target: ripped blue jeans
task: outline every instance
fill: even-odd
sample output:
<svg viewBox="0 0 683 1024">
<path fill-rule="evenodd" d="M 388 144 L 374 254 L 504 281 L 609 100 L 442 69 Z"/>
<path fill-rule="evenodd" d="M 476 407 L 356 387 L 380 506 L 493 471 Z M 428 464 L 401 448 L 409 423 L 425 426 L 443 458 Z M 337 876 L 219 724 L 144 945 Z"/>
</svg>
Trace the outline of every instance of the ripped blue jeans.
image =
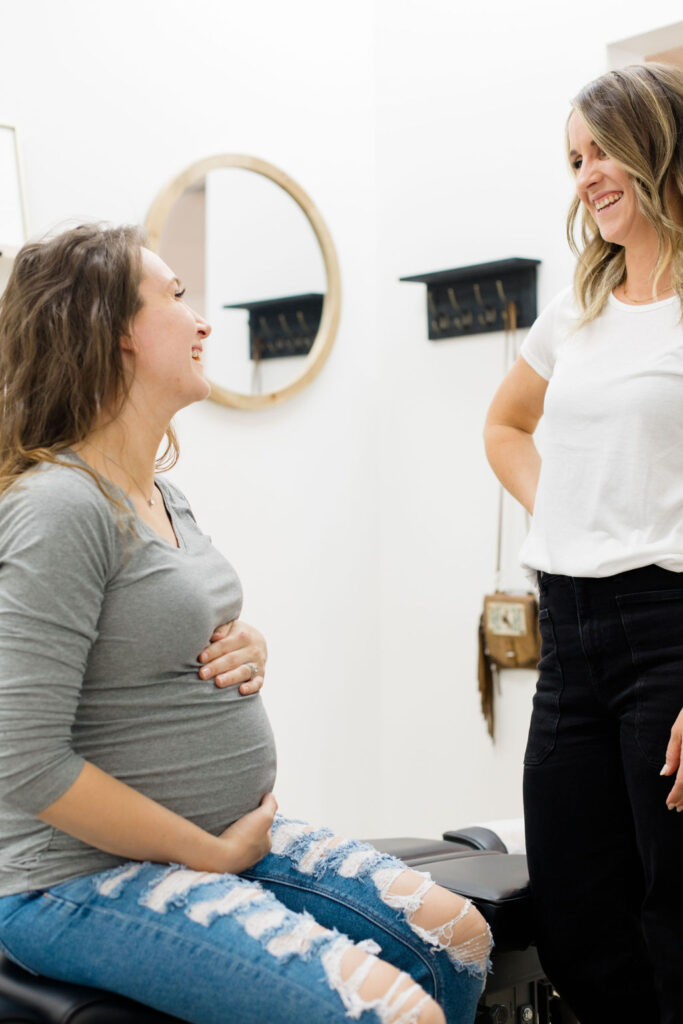
<svg viewBox="0 0 683 1024">
<path fill-rule="evenodd" d="M 111 990 L 196 1024 L 332 1023 L 350 1019 L 387 1024 L 419 1024 L 434 999 L 442 1009 L 448 1024 L 471 1024 L 484 983 L 490 949 L 490 930 L 469 901 L 449 895 L 449 913 L 458 900 L 457 913 L 430 930 L 412 921 L 433 885 L 427 874 L 411 872 L 399 861 L 362 842 L 337 839 L 332 832 L 278 815 L 272 828 L 272 852 L 242 875 L 204 873 L 175 865 L 129 862 L 110 870 L 64 882 L 48 888 L 0 898 L 0 946 L 16 963 L 37 974 Z M 378 968 L 378 958 L 400 970 L 388 979 Z"/>
</svg>

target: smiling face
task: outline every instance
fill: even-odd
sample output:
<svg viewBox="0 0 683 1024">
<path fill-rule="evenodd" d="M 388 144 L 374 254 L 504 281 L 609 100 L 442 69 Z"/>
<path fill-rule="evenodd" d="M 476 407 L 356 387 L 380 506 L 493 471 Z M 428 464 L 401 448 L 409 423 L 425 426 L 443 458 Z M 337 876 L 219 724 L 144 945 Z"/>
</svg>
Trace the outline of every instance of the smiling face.
<svg viewBox="0 0 683 1024">
<path fill-rule="evenodd" d="M 569 159 L 574 173 L 578 197 L 595 222 L 604 240 L 626 247 L 650 244 L 654 229 L 638 206 L 631 178 L 627 171 L 604 152 L 594 140 L 590 130 L 578 112 L 574 110 L 568 122 Z"/>
<path fill-rule="evenodd" d="M 204 375 L 201 359 L 204 342 L 211 332 L 210 326 L 183 301 L 184 289 L 169 267 L 151 250 L 142 247 L 142 277 L 139 291 L 143 306 L 134 318 L 130 335 L 122 341 L 122 346 L 131 368 L 133 379 L 132 388 L 143 394 L 146 403 L 169 419 L 182 407 L 208 397 L 210 386 Z"/>
</svg>

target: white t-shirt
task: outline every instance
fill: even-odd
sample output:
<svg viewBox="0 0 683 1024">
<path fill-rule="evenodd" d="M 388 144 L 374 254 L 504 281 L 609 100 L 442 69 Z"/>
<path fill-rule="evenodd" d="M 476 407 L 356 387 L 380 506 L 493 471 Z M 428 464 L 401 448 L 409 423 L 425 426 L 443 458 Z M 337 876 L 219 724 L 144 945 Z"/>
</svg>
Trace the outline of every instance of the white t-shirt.
<svg viewBox="0 0 683 1024">
<path fill-rule="evenodd" d="M 536 320 L 522 346 L 521 355 L 536 372 L 549 381 L 545 398 L 541 471 L 531 528 L 519 554 L 524 569 L 582 577 L 603 577 L 651 564 L 683 572 L 683 327 L 678 296 L 650 304 L 630 306 L 611 296 L 599 317 L 579 330 L 574 329 L 579 315 L 571 287 L 560 293 Z"/>
</svg>

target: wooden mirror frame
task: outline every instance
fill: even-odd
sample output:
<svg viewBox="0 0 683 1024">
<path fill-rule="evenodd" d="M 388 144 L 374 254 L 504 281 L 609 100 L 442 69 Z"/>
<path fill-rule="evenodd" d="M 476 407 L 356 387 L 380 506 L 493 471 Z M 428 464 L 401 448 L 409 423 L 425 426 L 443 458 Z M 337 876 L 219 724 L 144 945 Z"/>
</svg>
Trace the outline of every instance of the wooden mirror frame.
<svg viewBox="0 0 683 1024">
<path fill-rule="evenodd" d="M 321 249 L 326 273 L 327 284 L 319 328 L 314 342 L 297 377 L 280 389 L 252 395 L 224 388 L 209 380 L 211 387 L 210 398 L 221 404 L 242 409 L 258 409 L 270 407 L 291 398 L 303 389 L 319 373 L 331 350 L 339 323 L 341 303 L 341 284 L 338 260 L 331 236 L 322 217 L 310 198 L 296 182 L 274 165 L 255 157 L 239 154 L 220 154 L 195 162 L 175 177 L 158 195 L 150 207 L 145 222 L 149 247 L 158 253 L 162 230 L 173 206 L 187 188 L 203 179 L 209 171 L 222 168 L 239 168 L 249 170 L 267 177 L 293 198 L 305 215 L 315 234 Z"/>
</svg>

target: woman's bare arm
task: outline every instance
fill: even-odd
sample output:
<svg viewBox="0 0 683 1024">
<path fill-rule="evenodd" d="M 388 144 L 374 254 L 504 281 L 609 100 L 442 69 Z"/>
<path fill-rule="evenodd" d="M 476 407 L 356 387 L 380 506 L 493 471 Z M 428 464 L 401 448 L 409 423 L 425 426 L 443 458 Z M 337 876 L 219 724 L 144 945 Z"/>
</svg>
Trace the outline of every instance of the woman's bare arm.
<svg viewBox="0 0 683 1024">
<path fill-rule="evenodd" d="M 531 368 L 524 358 L 520 356 L 504 379 L 495 395 L 488 412 L 484 432 L 485 447 L 488 460 L 496 475 L 504 486 L 531 514 L 533 511 L 541 464 L 541 460 L 533 440 L 533 434 L 543 411 L 543 404 L 548 382 Z"/>
<path fill-rule="evenodd" d="M 246 870 L 270 851 L 270 830 L 277 805 L 272 794 L 266 796 L 259 807 L 234 823 L 221 836 L 216 837 L 104 772 L 87 761 L 77 779 L 65 793 L 37 815 L 39 819 L 99 849 L 133 860 L 183 864 L 196 870 L 235 873 Z"/>
</svg>

